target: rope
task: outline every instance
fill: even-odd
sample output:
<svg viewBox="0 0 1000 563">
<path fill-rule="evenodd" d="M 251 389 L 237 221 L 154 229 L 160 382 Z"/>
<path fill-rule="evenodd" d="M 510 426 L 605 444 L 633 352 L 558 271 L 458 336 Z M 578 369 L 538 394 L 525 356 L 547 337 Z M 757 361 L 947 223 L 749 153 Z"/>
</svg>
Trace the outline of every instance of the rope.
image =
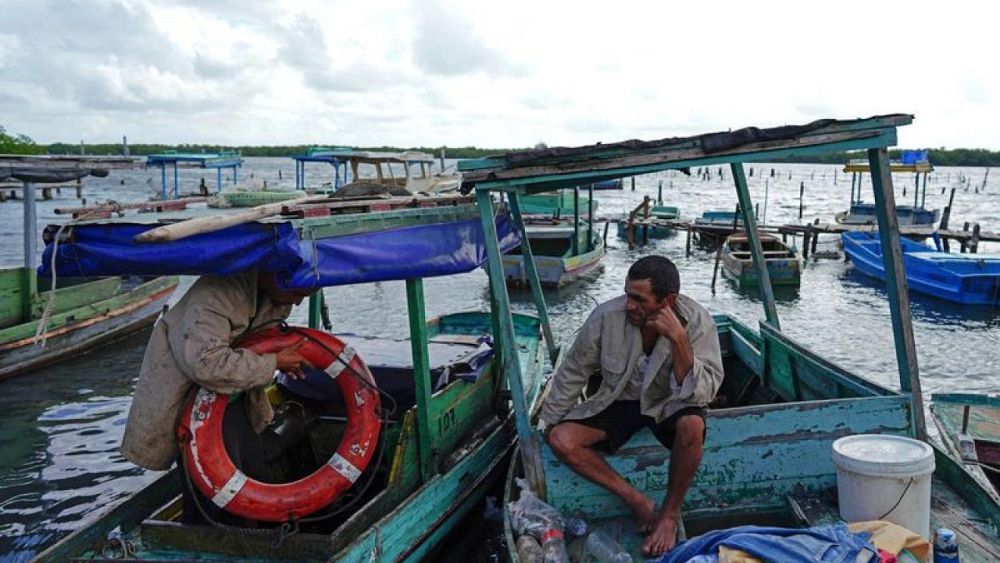
<svg viewBox="0 0 1000 563">
<path fill-rule="evenodd" d="M 915 479 L 911 477 L 899 498 L 893 506 L 884 514 L 875 520 L 882 520 L 896 509 L 899 505 L 910 487 Z"/>
<path fill-rule="evenodd" d="M 55 302 L 57 286 L 57 273 L 56 262 L 60 240 L 65 228 L 83 221 L 101 212 L 110 211 L 120 216 L 124 216 L 124 209 L 121 204 L 113 200 L 107 200 L 105 204 L 100 204 L 93 209 L 83 213 L 61 225 L 55 234 L 50 261 L 51 281 L 48 298 L 34 335 L 33 344 L 40 344 L 43 349 L 47 340 L 46 334 Z"/>
</svg>

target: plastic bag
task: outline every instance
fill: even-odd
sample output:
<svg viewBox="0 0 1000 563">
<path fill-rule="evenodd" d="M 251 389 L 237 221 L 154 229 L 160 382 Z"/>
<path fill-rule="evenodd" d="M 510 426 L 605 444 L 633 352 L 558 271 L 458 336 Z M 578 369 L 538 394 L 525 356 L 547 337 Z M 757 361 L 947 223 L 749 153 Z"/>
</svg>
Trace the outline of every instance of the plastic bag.
<svg viewBox="0 0 1000 563">
<path fill-rule="evenodd" d="M 564 518 L 558 510 L 540 499 L 530 488 L 524 479 L 517 479 L 517 483 L 521 491 L 519 500 L 509 503 L 508 508 L 510 512 L 512 526 L 517 536 L 527 533 L 539 539 L 549 530 L 557 530 L 562 532 L 564 528 Z"/>
</svg>

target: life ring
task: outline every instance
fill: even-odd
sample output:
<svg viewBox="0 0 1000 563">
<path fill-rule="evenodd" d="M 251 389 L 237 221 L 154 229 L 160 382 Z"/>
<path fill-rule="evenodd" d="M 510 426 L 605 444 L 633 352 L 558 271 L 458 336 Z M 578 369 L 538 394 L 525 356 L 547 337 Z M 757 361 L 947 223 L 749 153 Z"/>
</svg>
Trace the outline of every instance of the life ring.
<svg viewBox="0 0 1000 563">
<path fill-rule="evenodd" d="M 311 329 L 273 327 L 253 333 L 237 346 L 261 354 L 273 353 L 306 340 L 298 350 L 305 359 L 336 381 L 346 404 L 348 422 L 342 439 L 331 459 L 310 475 L 294 482 L 278 484 L 263 483 L 248 477 L 235 466 L 224 446 L 222 424 L 229 397 L 201 388 L 187 402 L 180 418 L 177 433 L 187 471 L 195 487 L 215 504 L 231 514 L 259 521 L 284 522 L 308 515 L 328 505 L 351 487 L 368 465 L 376 450 L 381 427 L 379 397 L 370 371 L 353 349 L 332 335 Z M 369 384 L 359 381 L 358 374 L 366 378 Z"/>
</svg>

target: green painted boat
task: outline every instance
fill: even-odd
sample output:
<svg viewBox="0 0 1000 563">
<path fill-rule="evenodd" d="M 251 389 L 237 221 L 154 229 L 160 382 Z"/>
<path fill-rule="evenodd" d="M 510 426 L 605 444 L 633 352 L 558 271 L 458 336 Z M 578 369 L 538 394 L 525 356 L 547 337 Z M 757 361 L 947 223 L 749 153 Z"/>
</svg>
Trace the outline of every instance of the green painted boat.
<svg viewBox="0 0 1000 563">
<path fill-rule="evenodd" d="M 1000 395 L 992 394 L 950 393 L 932 394 L 930 409 L 942 440 L 951 456 L 993 489 L 995 495 L 1000 495 Z"/>
<path fill-rule="evenodd" d="M 520 201 L 521 211 L 524 215 L 541 215 L 559 217 L 574 217 L 574 189 L 569 188 L 546 193 L 522 197 Z M 580 194 L 579 199 L 579 216 L 586 216 L 591 202 L 591 197 Z M 598 200 L 592 199 L 592 212 L 596 214 L 598 206 Z"/>
<path fill-rule="evenodd" d="M 779 239 L 773 236 L 761 234 L 759 237 L 772 286 L 796 286 L 800 285 L 801 263 L 799 255 Z M 753 262 L 750 244 L 746 236 L 742 234 L 728 236 L 721 249 L 721 261 L 724 274 L 740 288 L 752 288 L 757 286 L 759 279 Z"/>
<path fill-rule="evenodd" d="M 650 208 L 649 216 L 634 222 L 634 228 L 636 232 L 633 238 L 634 240 L 657 239 L 667 238 L 677 232 L 670 225 L 663 222 L 677 220 L 680 215 L 679 207 L 658 205 Z M 617 222 L 617 233 L 620 238 L 629 239 L 629 215 L 627 214 Z"/>
<path fill-rule="evenodd" d="M 252 207 L 291 200 L 308 196 L 304 190 L 269 190 L 249 191 L 236 190 L 232 191 L 224 191 L 220 195 L 230 207 Z"/>
<path fill-rule="evenodd" d="M 602 237 L 582 224 L 577 230 L 570 224 L 561 222 L 547 225 L 531 224 L 527 225 L 527 235 L 533 250 L 534 264 L 543 286 L 554 288 L 564 287 L 596 271 L 606 251 Z M 521 287 L 528 287 L 528 272 L 520 248 L 516 248 L 503 256 L 504 277 L 510 285 Z"/>
<path fill-rule="evenodd" d="M 137 560 L 346 561 L 419 561 L 431 558 L 440 541 L 478 504 L 492 485 L 502 481 L 514 442 L 515 421 L 510 405 L 535 410 L 542 387 L 545 358 L 556 354 L 547 328 L 547 318 L 519 314 L 511 317 L 509 308 L 451 314 L 425 322 L 422 278 L 380 282 L 406 284 L 407 307 L 397 315 L 409 319 L 410 339 L 400 340 L 343 335 L 372 371 L 383 395 L 382 406 L 393 406 L 383 419 L 380 450 L 352 490 L 330 507 L 288 525 L 248 529 L 181 522 L 181 491 L 186 475 L 175 467 L 119 504 L 108 506 L 99 516 L 38 556 L 39 561 L 118 558 Z M 336 449 L 348 423 L 339 404 L 300 397 L 278 381 L 268 395 L 276 406 L 275 434 L 286 438 L 265 442 L 271 472 L 292 479 L 321 467 Z M 287 220 L 303 240 L 328 239 L 365 233 L 378 237 L 399 229 L 418 229 L 444 223 L 463 225 L 480 215 L 475 205 L 448 204 L 435 208 L 417 208 Z M 492 341 L 492 353 L 474 380 L 457 376 L 485 346 L 484 341 Z M 310 326 L 319 326 L 323 292 L 316 292 L 309 304 Z M 507 387 L 502 366 L 519 365 L 521 386 Z M 500 314 L 511 321 L 509 339 L 497 336 Z M 290 434 L 278 431 L 287 428 L 302 429 Z"/>
<path fill-rule="evenodd" d="M 82 178 L 88 175 L 107 176 L 107 169 L 85 169 L 60 163 L 37 162 L 0 170 L 0 179 L 22 181 L 24 198 L 23 238 L 24 242 L 24 267 L 0 269 L 0 380 L 80 355 L 152 324 L 179 283 L 176 276 L 155 277 L 58 277 L 53 291 L 51 278 L 39 279 L 35 269 L 37 264 L 37 219 L 35 205 L 36 184 L 52 183 Z M 59 230 L 46 230 L 43 236 L 47 239 L 72 236 Z"/>
<path fill-rule="evenodd" d="M 503 191 L 513 203 L 521 196 L 571 183 L 584 184 L 596 178 L 625 177 L 684 167 L 729 163 L 739 200 L 742 220 L 753 255 L 765 314 L 757 333 L 727 315 L 715 317 L 724 356 L 725 377 L 718 397 L 710 407 L 704 457 L 682 509 L 681 540 L 710 531 L 746 524 L 804 527 L 840 521 L 836 490 L 838 480 L 831 453 L 833 441 L 847 435 L 872 434 L 928 439 L 897 224 L 887 147 L 895 145 L 897 127 L 912 123 L 913 115 L 895 114 L 857 120 L 823 120 L 804 125 L 765 129 L 751 128 L 692 137 L 638 143 L 634 141 L 561 149 L 560 158 L 547 157 L 541 165 L 529 154 L 503 155 L 460 163 L 466 186 L 473 187 L 482 202 L 494 191 Z M 877 208 L 885 249 L 884 258 L 901 392 L 878 386 L 801 346 L 782 332 L 757 226 L 743 164 L 783 157 L 865 149 L 874 172 Z M 628 506 L 615 495 L 574 473 L 553 455 L 532 423 L 532 413 L 524 408 L 517 410 L 519 447 L 505 487 L 505 507 L 520 494 L 513 479 L 522 473 L 530 489 L 565 515 L 585 519 L 591 530 L 603 530 L 627 549 L 635 561 L 644 559 L 640 551 L 643 540 Z M 1000 502 L 941 448 L 931 444 L 935 461 L 930 506 L 931 529 L 944 526 L 956 532 L 963 561 L 1000 561 Z M 669 453 L 644 429 L 608 459 L 608 463 L 643 493 L 660 503 L 666 492 Z M 516 549 L 509 511 L 505 511 L 505 531 L 510 561 L 522 561 Z M 589 561 L 580 538 L 568 543 L 572 561 Z M 507 369 L 510 385 L 516 387 L 517 370 Z M 494 287 L 493 300 L 507 297 Z M 885 518 L 892 519 L 895 506 L 888 506 Z M 545 306 L 538 292 L 535 296 L 539 309 Z"/>
</svg>

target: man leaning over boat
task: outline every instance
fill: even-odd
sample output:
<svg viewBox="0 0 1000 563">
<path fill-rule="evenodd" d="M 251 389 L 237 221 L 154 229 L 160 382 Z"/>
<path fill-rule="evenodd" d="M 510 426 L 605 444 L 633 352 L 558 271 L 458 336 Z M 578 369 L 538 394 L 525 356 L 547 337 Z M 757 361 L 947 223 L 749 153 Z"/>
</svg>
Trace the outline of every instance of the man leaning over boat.
<svg viewBox="0 0 1000 563">
<path fill-rule="evenodd" d="M 553 377 L 550 392 L 542 407 L 541 418 L 549 445 L 560 459 L 579 474 L 621 497 L 633 509 L 642 531 L 649 532 L 642 548 L 649 556 L 659 556 L 674 547 L 682 502 L 699 466 L 706 432 L 705 414 L 722 381 L 724 374 L 716 326 L 709 312 L 692 299 L 679 293 L 680 281 L 676 266 L 663 256 L 646 256 L 634 263 L 628 271 L 624 294 L 598 306 L 587 319 Z M 667 495 L 658 513 L 654 502 L 634 487 L 606 463 L 604 454 L 613 454 L 638 430 L 647 426 L 664 446 L 671 449 Z M 580 403 L 581 394 L 597 373 L 601 379 L 599 389 Z"/>
<path fill-rule="evenodd" d="M 277 285 L 273 274 L 248 272 L 231 276 L 203 276 L 194 283 L 182 299 L 158 319 L 146 349 L 123 437 L 121 452 L 133 463 L 152 470 L 167 470 L 180 455 L 176 434 L 178 418 L 191 389 L 198 385 L 223 394 L 243 392 L 232 416 L 227 410 L 224 425 L 226 447 L 235 462 L 247 475 L 259 479 L 267 479 L 260 433 L 274 414 L 263 389 L 271 381 L 277 368 L 295 378 L 302 377 L 301 367 L 308 364 L 294 346 L 273 354 L 260 355 L 248 350 L 232 348 L 234 342 L 253 331 L 283 321 L 310 292 L 297 290 L 282 290 Z M 185 486 L 185 517 L 190 518 L 199 511 L 190 510 L 190 492 Z"/>
</svg>

